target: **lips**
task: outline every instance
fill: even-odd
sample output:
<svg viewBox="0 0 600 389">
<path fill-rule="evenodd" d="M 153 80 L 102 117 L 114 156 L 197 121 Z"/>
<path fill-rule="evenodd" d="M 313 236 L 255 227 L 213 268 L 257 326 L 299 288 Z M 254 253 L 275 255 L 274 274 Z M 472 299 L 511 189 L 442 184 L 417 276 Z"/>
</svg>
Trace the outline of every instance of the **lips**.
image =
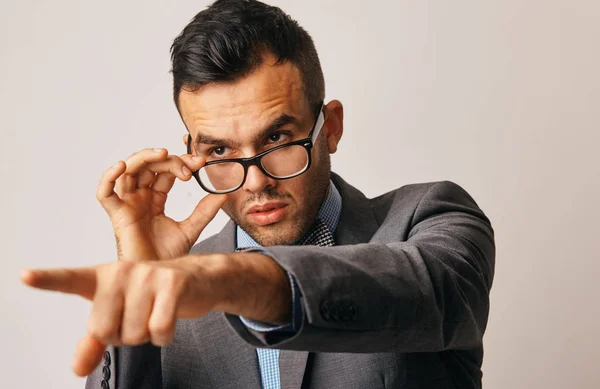
<svg viewBox="0 0 600 389">
<path fill-rule="evenodd" d="M 282 219 L 287 211 L 287 204 L 279 202 L 270 202 L 265 204 L 257 205 L 252 206 L 248 209 L 247 214 L 256 224 L 263 226 L 276 223 Z"/>
</svg>

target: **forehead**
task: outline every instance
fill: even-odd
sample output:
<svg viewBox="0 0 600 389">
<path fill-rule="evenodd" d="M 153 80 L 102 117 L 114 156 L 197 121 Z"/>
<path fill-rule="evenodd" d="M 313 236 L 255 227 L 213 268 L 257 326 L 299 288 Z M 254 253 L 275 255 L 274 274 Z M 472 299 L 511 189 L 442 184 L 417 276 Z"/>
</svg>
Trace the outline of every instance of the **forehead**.
<svg viewBox="0 0 600 389">
<path fill-rule="evenodd" d="M 250 74 L 234 83 L 210 84 L 204 86 L 195 92 L 181 91 L 179 98 L 179 106 L 183 121 L 193 137 L 200 133 L 217 137 L 224 137 L 243 140 L 251 138 L 254 133 L 269 125 L 271 121 L 283 114 L 300 118 L 307 117 L 310 110 L 304 91 L 301 74 L 297 67 L 290 63 L 276 64 L 274 59 L 266 56 L 262 65 Z"/>
</svg>

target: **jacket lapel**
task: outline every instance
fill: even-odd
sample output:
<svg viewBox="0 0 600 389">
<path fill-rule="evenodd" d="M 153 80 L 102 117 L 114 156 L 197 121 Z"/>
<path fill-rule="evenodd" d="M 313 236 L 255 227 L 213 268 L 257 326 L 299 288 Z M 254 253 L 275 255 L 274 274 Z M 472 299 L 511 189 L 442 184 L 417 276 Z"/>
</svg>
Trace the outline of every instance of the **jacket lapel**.
<svg viewBox="0 0 600 389">
<path fill-rule="evenodd" d="M 332 172 L 332 180 L 339 191 L 342 198 L 342 208 L 339 221 L 334 236 L 336 245 L 349 245 L 369 242 L 380 226 L 376 219 L 369 201 L 364 194 L 349 184 L 336 174 Z"/>
<path fill-rule="evenodd" d="M 279 366 L 281 386 L 282 389 L 300 389 L 302 384 L 310 352 L 301 351 L 281 350 L 279 358 Z"/>
<path fill-rule="evenodd" d="M 203 363 L 208 373 L 213 389 L 235 389 L 240 388 L 261 389 L 260 378 L 260 371 L 257 359 L 256 349 L 245 342 L 229 327 L 222 313 L 213 312 L 200 319 L 192 321 L 188 324 Z"/>
<path fill-rule="evenodd" d="M 256 349 L 245 342 L 231 329 L 224 317 L 223 313 L 212 312 L 202 318 L 195 320 L 183 321 L 183 331 L 191 333 L 203 363 L 207 370 L 214 388 L 239 388 L 260 389 L 260 371 L 257 360 Z M 235 251 L 235 224 L 230 220 L 220 233 L 209 238 L 193 248 L 190 253 L 204 254 L 208 253 L 231 252 Z"/>
</svg>

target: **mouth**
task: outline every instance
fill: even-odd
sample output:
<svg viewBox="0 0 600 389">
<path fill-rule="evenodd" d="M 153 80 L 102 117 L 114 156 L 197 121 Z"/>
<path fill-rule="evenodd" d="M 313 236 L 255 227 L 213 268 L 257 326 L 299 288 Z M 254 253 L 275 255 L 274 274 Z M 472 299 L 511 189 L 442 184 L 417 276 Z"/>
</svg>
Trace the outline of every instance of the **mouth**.
<svg viewBox="0 0 600 389">
<path fill-rule="evenodd" d="M 259 225 L 264 226 L 276 223 L 280 221 L 285 215 L 287 211 L 287 204 L 279 202 L 270 202 L 263 204 L 259 205 L 255 205 L 249 208 L 246 213 L 255 223 Z"/>
</svg>

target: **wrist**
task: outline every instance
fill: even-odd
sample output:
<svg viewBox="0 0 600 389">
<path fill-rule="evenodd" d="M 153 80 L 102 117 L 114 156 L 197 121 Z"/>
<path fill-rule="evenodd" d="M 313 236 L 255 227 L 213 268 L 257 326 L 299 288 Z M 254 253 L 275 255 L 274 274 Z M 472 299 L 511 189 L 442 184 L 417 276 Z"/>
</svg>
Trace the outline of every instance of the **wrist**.
<svg viewBox="0 0 600 389">
<path fill-rule="evenodd" d="M 240 253 L 219 254 L 217 261 L 219 265 L 214 267 L 213 274 L 213 279 L 218 290 L 214 310 L 225 312 L 268 323 L 281 324 L 289 322 L 291 315 L 291 286 L 286 272 L 269 256 L 254 252 L 244 252 Z"/>
</svg>

